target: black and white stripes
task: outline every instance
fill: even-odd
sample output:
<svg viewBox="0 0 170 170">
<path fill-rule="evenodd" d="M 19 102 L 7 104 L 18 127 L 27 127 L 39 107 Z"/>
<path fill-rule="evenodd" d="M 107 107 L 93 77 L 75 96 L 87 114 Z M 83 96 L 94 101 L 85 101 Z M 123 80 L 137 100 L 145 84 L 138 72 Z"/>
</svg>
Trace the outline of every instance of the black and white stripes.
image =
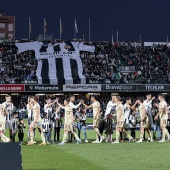
<svg viewBox="0 0 170 170">
<path fill-rule="evenodd" d="M 80 51 L 84 51 L 93 52 L 95 48 L 92 46 L 88 46 L 78 42 L 64 41 L 66 42 L 52 44 L 50 43 L 46 45 L 39 42 L 21 43 L 16 43 L 17 48 L 18 46 L 19 52 L 23 52 L 31 49 L 35 51 L 36 58 L 39 60 L 37 68 L 37 72 L 38 83 L 41 84 L 51 84 L 55 85 L 62 84 L 85 84 L 86 82 L 85 78 L 82 73 L 83 71 L 82 62 L 80 58 Z"/>
</svg>

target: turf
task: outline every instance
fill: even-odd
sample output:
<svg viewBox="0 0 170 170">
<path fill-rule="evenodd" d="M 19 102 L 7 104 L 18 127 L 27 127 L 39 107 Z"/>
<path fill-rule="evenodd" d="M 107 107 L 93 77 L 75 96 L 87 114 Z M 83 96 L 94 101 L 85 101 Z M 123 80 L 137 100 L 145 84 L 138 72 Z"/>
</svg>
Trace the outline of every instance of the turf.
<svg viewBox="0 0 170 170">
<path fill-rule="evenodd" d="M 44 146 L 40 146 L 37 144 L 41 142 L 40 136 L 36 130 L 36 139 L 37 143 L 33 146 L 26 146 L 27 135 L 25 133 L 25 140 L 22 146 L 22 151 L 23 169 L 26 170 L 77 170 L 77 169 L 82 170 L 129 170 L 133 169 L 144 170 L 164 170 L 169 169 L 170 165 L 169 157 L 170 153 L 170 142 L 162 143 L 155 142 L 151 143 L 150 142 L 136 143 L 130 143 L 126 142 L 114 145 L 109 143 L 94 144 L 90 143 L 95 139 L 95 132 L 92 130 L 88 130 L 87 134 L 89 141 L 89 143 L 82 143 L 78 145 L 74 143 L 68 143 L 63 146 L 59 146 L 56 144 L 52 144 Z M 62 130 L 61 135 L 62 139 L 63 132 Z M 114 140 L 116 135 L 113 135 Z M 139 136 L 139 133 L 136 135 Z M 83 133 L 82 136 L 83 139 Z"/>
</svg>

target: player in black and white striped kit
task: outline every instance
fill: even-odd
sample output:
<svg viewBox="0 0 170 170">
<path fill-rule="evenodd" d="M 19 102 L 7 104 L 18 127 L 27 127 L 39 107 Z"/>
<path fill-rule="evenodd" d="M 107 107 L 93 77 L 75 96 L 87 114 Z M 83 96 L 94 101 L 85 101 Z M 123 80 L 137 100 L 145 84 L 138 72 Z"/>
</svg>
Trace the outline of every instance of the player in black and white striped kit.
<svg viewBox="0 0 170 170">
<path fill-rule="evenodd" d="M 14 106 L 12 102 L 11 97 L 10 95 L 6 95 L 5 98 L 6 101 L 3 103 L 1 104 L 6 108 L 8 115 L 7 113 L 6 119 L 6 123 L 5 130 L 9 129 L 9 135 L 11 140 L 12 138 L 12 124 L 13 114 L 12 116 L 13 112 Z"/>
<path fill-rule="evenodd" d="M 48 114 L 46 113 L 44 113 L 44 118 L 42 120 L 42 126 L 43 132 L 45 139 L 46 143 L 49 144 L 50 144 L 50 138 L 51 126 L 51 122 L 48 117 Z"/>
</svg>

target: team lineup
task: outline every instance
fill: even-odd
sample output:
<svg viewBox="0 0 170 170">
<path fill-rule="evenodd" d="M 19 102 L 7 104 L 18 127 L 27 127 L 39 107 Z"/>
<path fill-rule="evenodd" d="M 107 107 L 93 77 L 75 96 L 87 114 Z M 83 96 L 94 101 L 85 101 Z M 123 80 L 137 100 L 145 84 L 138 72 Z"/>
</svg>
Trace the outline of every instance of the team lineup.
<svg viewBox="0 0 170 170">
<path fill-rule="evenodd" d="M 91 105 L 86 105 L 83 99 L 80 100 L 79 104 L 75 105 L 75 96 L 70 94 L 70 97 L 65 99 L 63 104 L 59 103 L 60 100 L 57 98 L 52 102 L 50 98 L 46 98 L 46 103 L 44 106 L 44 114 L 42 119 L 40 111 L 40 107 L 37 96 L 32 96 L 28 97 L 27 109 L 28 113 L 28 146 L 33 145 L 36 143 L 34 139 L 35 135 L 35 129 L 37 128 L 41 136 L 42 141 L 39 145 L 43 146 L 51 142 L 52 134 L 52 128 L 53 130 L 54 138 L 54 142 L 59 145 L 63 145 L 69 141 L 70 136 L 75 139 L 76 143 L 80 144 L 82 141 L 80 137 L 80 129 L 84 134 L 85 142 L 88 143 L 86 131 L 86 109 L 93 109 L 93 128 L 96 134 L 96 140 L 91 143 L 101 143 L 104 141 L 104 137 L 102 134 L 99 126 L 102 119 L 104 120 L 106 129 L 105 133 L 106 137 L 105 143 L 110 141 L 113 144 L 117 144 L 125 139 L 126 139 L 130 142 L 132 141 L 139 143 L 143 142 L 145 138 L 145 132 L 149 133 L 148 134 L 148 141 L 153 142 L 155 134 L 152 135 L 151 129 L 152 129 L 153 122 L 160 122 L 160 128 L 162 131 L 162 135 L 158 134 L 158 137 L 161 138 L 159 142 L 166 142 L 166 138 L 169 142 L 170 138 L 169 133 L 167 129 L 168 114 L 170 113 L 170 107 L 168 107 L 163 94 L 158 95 L 159 104 L 155 104 L 157 111 L 153 117 L 152 110 L 152 102 L 155 98 L 150 94 L 146 94 L 146 100 L 140 96 L 132 106 L 131 101 L 131 97 L 126 98 L 126 102 L 123 106 L 122 101 L 120 96 L 111 96 L 111 99 L 108 103 L 104 114 L 104 118 L 102 118 L 102 112 L 100 104 L 97 100 L 97 96 L 91 95 Z M 25 125 L 22 119 L 19 119 L 19 123 L 17 123 L 17 114 L 14 110 L 14 106 L 11 99 L 11 95 L 7 95 L 5 98 L 6 101 L 0 105 L 0 136 L 2 142 L 8 142 L 12 141 L 15 142 L 15 135 L 18 133 L 19 142 L 23 143 Z M 62 142 L 60 142 L 60 130 L 62 122 L 61 121 L 61 114 L 60 109 L 64 109 L 64 132 Z M 136 112 L 138 112 L 140 117 L 140 139 L 136 141 L 136 136 L 135 132 L 137 125 L 137 119 Z M 115 130 L 116 132 L 116 140 L 112 142 L 113 127 L 113 123 L 117 124 Z M 9 138 L 5 136 L 6 129 L 9 129 Z M 78 131 L 78 135 L 76 134 L 75 129 L 75 122 L 76 122 Z M 131 130 L 131 134 L 128 133 L 129 126 Z M 81 109 L 82 105 L 85 109 Z"/>
</svg>

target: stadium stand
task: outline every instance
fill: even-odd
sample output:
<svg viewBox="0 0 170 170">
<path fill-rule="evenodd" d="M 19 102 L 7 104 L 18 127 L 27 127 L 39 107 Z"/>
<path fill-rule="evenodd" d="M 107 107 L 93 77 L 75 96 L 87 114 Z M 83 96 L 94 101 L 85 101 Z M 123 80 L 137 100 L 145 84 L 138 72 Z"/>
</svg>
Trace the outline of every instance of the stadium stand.
<svg viewBox="0 0 170 170">
<path fill-rule="evenodd" d="M 83 65 L 83 73 L 86 77 L 87 83 L 100 84 L 106 83 L 119 84 L 155 84 L 153 83 L 161 84 L 165 84 L 169 83 L 170 79 L 170 48 L 165 45 L 157 45 L 150 47 L 143 47 L 139 46 L 137 47 L 125 45 L 113 44 L 109 42 L 93 42 L 96 48 L 95 53 L 82 52 L 81 57 Z M 18 84 L 22 83 L 26 84 L 37 83 L 36 73 L 37 61 L 33 51 L 28 51 L 17 55 L 17 49 L 13 42 L 4 42 L 6 41 L 0 43 L 0 84 Z"/>
</svg>

